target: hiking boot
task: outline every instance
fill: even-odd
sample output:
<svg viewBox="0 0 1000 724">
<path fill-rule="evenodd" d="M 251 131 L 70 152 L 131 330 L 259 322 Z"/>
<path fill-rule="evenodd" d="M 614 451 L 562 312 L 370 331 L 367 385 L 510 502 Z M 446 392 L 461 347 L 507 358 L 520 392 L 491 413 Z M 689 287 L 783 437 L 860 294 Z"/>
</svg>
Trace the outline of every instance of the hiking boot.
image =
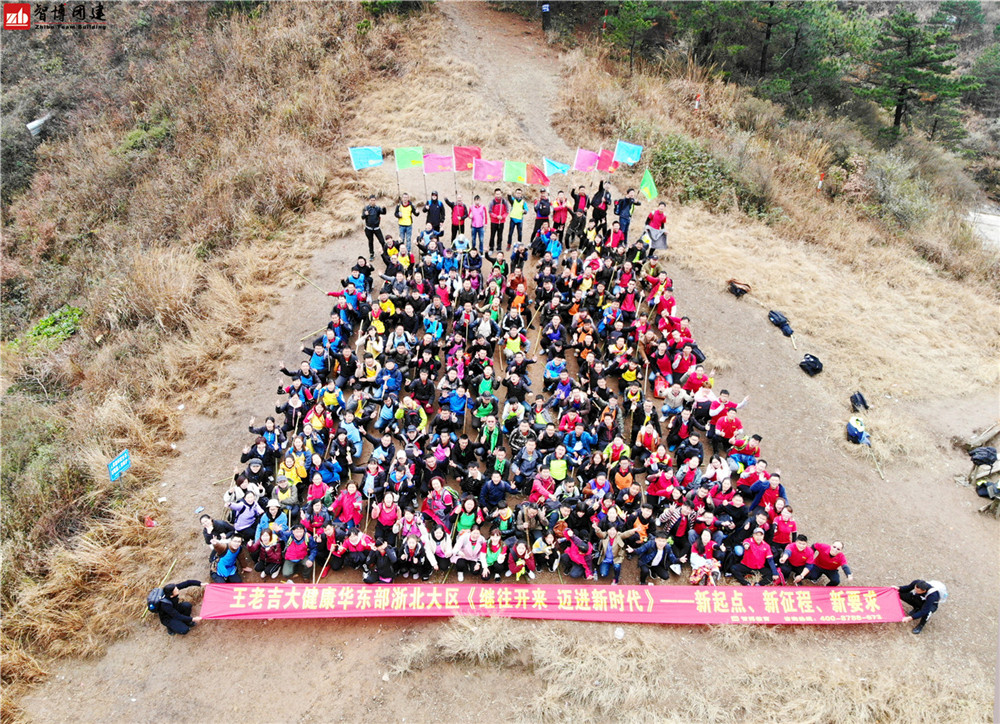
<svg viewBox="0 0 1000 724">
<path fill-rule="evenodd" d="M 922 631 L 924 627 L 924 623 L 920 623 L 912 629 L 912 633 L 915 634 L 920 634 Z"/>
<path fill-rule="evenodd" d="M 463 572 L 458 572 L 457 574 L 457 578 L 458 582 L 463 582 L 464 580 L 464 576 Z"/>
<path fill-rule="evenodd" d="M 513 573 L 509 570 L 508 570 L 504 573 L 504 577 L 510 577 L 512 574 Z"/>
<path fill-rule="evenodd" d="M 527 573 L 529 579 L 531 580 L 535 580 L 536 576 L 536 574 L 532 571 L 528 570 Z"/>
</svg>

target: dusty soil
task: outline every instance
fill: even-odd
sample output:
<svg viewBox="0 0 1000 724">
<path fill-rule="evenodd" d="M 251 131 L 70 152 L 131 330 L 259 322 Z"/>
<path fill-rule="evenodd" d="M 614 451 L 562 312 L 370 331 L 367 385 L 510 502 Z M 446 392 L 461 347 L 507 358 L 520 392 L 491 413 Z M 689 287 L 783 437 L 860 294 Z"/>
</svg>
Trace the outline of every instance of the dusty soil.
<svg viewBox="0 0 1000 724">
<path fill-rule="evenodd" d="M 724 293 L 722 281 L 697 279 L 688 270 L 671 267 L 680 309 L 691 316 L 700 341 L 734 365 L 719 377 L 737 398 L 749 393 L 751 401 L 740 417 L 764 437 L 766 456 L 782 473 L 801 529 L 814 539 L 842 538 L 858 584 L 891 585 L 920 576 L 948 581 L 951 599 L 918 643 L 928 650 L 928 675 L 947 677 L 974 669 L 989 679 L 996 659 L 998 567 L 996 521 L 975 514 L 979 499 L 950 480 L 952 473 L 966 471 L 966 459 L 946 441 L 989 424 L 999 416 L 996 396 L 983 393 L 942 405 L 905 402 L 942 444 L 932 452 L 935 464 L 915 469 L 903 464 L 886 469 L 883 482 L 871 464 L 832 432 L 847 417 L 849 389 L 830 389 L 822 376 L 809 379 L 796 366 L 806 348 L 796 351 L 769 323 L 761 309 Z M 63 662 L 25 703 L 30 719 L 41 722 L 96 721 L 315 720 L 347 721 L 371 716 L 390 721 L 471 720 L 497 699 L 511 712 L 536 694 L 540 685 L 525 670 L 446 664 L 386 683 L 382 678 L 403 640 L 434 635 L 441 621 L 308 620 L 282 623 L 258 621 L 207 623 L 185 637 L 169 637 L 148 619 L 98 660 Z M 172 580 L 207 577 L 205 549 L 193 510 L 200 505 L 219 512 L 223 486 L 208 483 L 228 476 L 240 448 L 247 443 L 246 423 L 251 414 L 263 419 L 273 402 L 279 362 L 297 363 L 302 338 L 326 322 L 330 304 L 313 287 L 300 283 L 287 285 L 255 332 L 256 342 L 225 364 L 233 385 L 231 394 L 206 411 L 190 414 L 178 457 L 163 471 L 162 494 L 168 498 L 169 516 L 160 522 L 175 531 L 177 563 Z M 443 51 L 473 62 L 489 82 L 477 90 L 489 98 L 504 97 L 502 112 L 516 120 L 526 143 L 555 158 L 571 158 L 572 147 L 553 131 L 549 109 L 559 86 L 559 57 L 542 39 L 540 27 L 475 3 L 440 3 L 452 30 Z M 331 290 L 365 246 L 360 227 L 349 239 L 329 240 L 312 258 L 290 261 Z M 301 234 L 328 240 L 330 216 L 322 209 L 306 217 Z M 691 630 L 637 628 L 637 633 L 655 638 L 688 635 Z M 829 635 L 817 636 L 815 654 L 831 650 Z M 563 624 L 580 630 L 588 624 Z"/>
</svg>

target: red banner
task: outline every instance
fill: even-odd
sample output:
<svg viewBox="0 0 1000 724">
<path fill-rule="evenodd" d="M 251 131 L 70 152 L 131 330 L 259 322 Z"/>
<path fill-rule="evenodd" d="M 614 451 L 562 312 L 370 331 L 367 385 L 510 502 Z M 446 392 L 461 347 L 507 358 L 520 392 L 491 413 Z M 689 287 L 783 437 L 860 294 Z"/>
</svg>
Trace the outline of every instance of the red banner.
<svg viewBox="0 0 1000 724">
<path fill-rule="evenodd" d="M 206 588 L 201 611 L 204 619 L 451 616 L 458 615 L 501 616 L 519 618 L 666 624 L 834 624 L 899 622 L 904 615 L 896 588 L 830 587 L 749 587 L 538 585 L 495 585 L 485 584 L 425 585 L 247 584 L 211 584 Z"/>
</svg>

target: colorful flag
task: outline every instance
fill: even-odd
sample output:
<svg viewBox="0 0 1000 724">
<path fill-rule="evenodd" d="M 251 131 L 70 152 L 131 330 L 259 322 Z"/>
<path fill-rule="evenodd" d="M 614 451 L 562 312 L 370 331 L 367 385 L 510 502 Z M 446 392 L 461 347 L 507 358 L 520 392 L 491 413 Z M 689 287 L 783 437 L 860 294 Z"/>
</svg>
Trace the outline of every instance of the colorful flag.
<svg viewBox="0 0 1000 724">
<path fill-rule="evenodd" d="M 383 155 L 381 147 L 349 147 L 349 152 L 352 164 L 355 171 L 363 169 L 382 165 L 383 161 Z"/>
<path fill-rule="evenodd" d="M 538 167 L 532 164 L 527 164 L 527 183 L 533 185 L 550 185 L 550 178 Z"/>
<path fill-rule="evenodd" d="M 513 183 L 527 183 L 527 168 L 525 163 L 518 162 L 504 161 L 503 181 Z"/>
<path fill-rule="evenodd" d="M 502 180 L 504 175 L 504 161 L 490 161 L 477 158 L 473 160 L 473 177 L 475 180 L 489 182 L 497 182 Z"/>
<path fill-rule="evenodd" d="M 394 153 L 397 170 L 403 170 L 411 168 L 420 167 L 423 165 L 423 152 L 422 147 L 407 147 L 403 148 L 395 148 Z"/>
<path fill-rule="evenodd" d="M 568 164 L 559 163 L 547 158 L 543 158 L 543 163 L 544 173 L 549 176 L 559 174 L 567 174 L 570 169 L 570 165 Z"/>
<path fill-rule="evenodd" d="M 453 158 L 451 155 L 425 154 L 423 158 L 424 173 L 428 174 L 454 171 Z"/>
<path fill-rule="evenodd" d="M 642 153 L 643 147 L 639 145 L 629 143 L 619 140 L 617 143 L 613 158 L 615 161 L 629 165 L 633 165 L 639 161 Z"/>
<path fill-rule="evenodd" d="M 641 181 L 639 190 L 651 201 L 658 195 L 658 192 L 654 180 L 648 168 L 644 174 Z"/>
<path fill-rule="evenodd" d="M 603 172 L 612 173 L 618 168 L 620 164 L 613 160 L 613 152 L 608 149 L 600 149 L 597 165 L 597 169 Z"/>
<path fill-rule="evenodd" d="M 578 148 L 573 166 L 573 170 L 587 172 L 593 171 L 596 167 L 599 159 L 599 154 L 582 148 Z"/>
<path fill-rule="evenodd" d="M 468 171 L 473 170 L 473 160 L 482 158 L 482 151 L 480 147 L 469 147 L 453 146 L 454 168 L 457 171 Z"/>
</svg>

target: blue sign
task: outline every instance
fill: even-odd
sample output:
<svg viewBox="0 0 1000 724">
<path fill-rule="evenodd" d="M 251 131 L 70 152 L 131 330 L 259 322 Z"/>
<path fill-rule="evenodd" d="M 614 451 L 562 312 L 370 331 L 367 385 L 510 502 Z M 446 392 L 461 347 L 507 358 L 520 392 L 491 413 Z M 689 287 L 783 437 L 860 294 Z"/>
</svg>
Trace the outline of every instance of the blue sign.
<svg viewBox="0 0 1000 724">
<path fill-rule="evenodd" d="M 111 482 L 117 481 L 121 476 L 125 472 L 131 467 L 131 460 L 129 450 L 126 449 L 108 464 L 108 468 Z"/>
</svg>

